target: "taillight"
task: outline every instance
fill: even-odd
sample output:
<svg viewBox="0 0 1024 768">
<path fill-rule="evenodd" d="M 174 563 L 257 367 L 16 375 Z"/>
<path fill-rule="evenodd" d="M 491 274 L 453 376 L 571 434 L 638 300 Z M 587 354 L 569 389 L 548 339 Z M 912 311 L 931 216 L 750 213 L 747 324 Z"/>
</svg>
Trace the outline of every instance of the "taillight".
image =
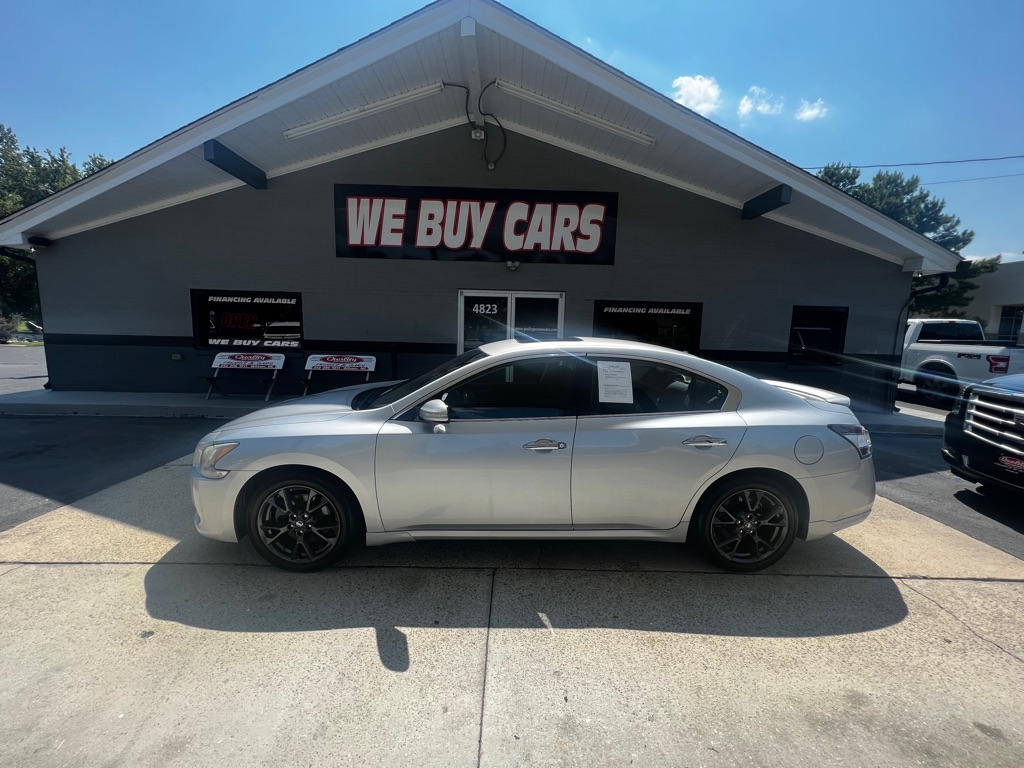
<svg viewBox="0 0 1024 768">
<path fill-rule="evenodd" d="M 830 429 L 848 440 L 857 450 L 862 459 L 866 459 L 872 455 L 872 442 L 868 430 L 860 425 L 835 424 L 833 425 L 828 425 Z"/>
<path fill-rule="evenodd" d="M 988 355 L 987 358 L 989 365 L 989 372 L 995 374 L 1007 374 L 1009 367 L 1010 357 L 1006 355 Z"/>
</svg>

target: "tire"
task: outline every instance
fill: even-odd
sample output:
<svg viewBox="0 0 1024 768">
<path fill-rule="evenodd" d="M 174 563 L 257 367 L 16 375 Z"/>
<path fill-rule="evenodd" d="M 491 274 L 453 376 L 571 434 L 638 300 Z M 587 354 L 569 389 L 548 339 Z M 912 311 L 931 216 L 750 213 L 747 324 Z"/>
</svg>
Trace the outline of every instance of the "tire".
<svg viewBox="0 0 1024 768">
<path fill-rule="evenodd" d="M 701 501 L 697 519 L 698 544 L 707 558 L 713 563 L 724 569 L 736 572 L 755 572 L 776 563 L 788 552 L 795 538 L 799 521 L 798 508 L 791 495 L 773 482 L 752 478 L 733 481 L 713 491 L 711 495 Z"/>
<path fill-rule="evenodd" d="M 920 371 L 915 379 L 918 393 L 927 404 L 937 408 L 952 409 L 958 395 L 960 387 L 955 373 L 943 368 L 925 368 Z"/>
<path fill-rule="evenodd" d="M 269 563 L 281 569 L 296 572 L 314 572 L 328 567 L 337 562 L 344 553 L 355 529 L 352 506 L 338 489 L 315 474 L 298 471 L 287 476 L 278 476 L 255 489 L 250 495 L 246 515 L 248 532 L 256 552 Z"/>
</svg>

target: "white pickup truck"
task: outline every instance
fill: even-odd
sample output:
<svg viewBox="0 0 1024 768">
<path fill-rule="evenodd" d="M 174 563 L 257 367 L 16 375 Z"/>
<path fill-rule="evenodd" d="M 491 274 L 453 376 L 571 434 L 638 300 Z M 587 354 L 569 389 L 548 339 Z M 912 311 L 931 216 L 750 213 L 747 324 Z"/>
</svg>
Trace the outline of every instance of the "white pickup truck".
<svg viewBox="0 0 1024 768">
<path fill-rule="evenodd" d="M 986 341 L 980 324 L 976 321 L 949 319 L 912 319 L 908 321 L 902 357 L 900 380 L 917 386 L 919 394 L 929 403 L 939 406 L 951 406 L 963 384 L 987 380 L 1000 375 L 1024 373 L 1024 348 L 1016 345 L 997 345 Z"/>
</svg>

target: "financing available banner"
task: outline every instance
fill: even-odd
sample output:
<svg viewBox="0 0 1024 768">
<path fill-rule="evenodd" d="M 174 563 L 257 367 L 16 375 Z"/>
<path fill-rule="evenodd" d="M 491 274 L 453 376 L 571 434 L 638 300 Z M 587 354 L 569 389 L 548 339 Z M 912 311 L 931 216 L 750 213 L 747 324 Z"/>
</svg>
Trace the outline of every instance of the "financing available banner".
<svg viewBox="0 0 1024 768">
<path fill-rule="evenodd" d="M 617 193 L 599 192 L 389 186 L 379 185 L 335 185 L 336 244 L 338 257 L 568 264 L 613 265 L 617 217 Z"/>
<path fill-rule="evenodd" d="M 593 331 L 595 336 L 641 341 L 693 353 L 699 352 L 701 335 L 702 304 L 677 302 L 598 300 L 594 302 L 594 314 Z"/>
<path fill-rule="evenodd" d="M 194 343 L 196 349 L 210 349 L 222 351 L 265 350 L 281 352 L 301 350 L 303 338 L 302 325 L 301 293 L 286 292 L 191 289 L 191 299 Z"/>
</svg>

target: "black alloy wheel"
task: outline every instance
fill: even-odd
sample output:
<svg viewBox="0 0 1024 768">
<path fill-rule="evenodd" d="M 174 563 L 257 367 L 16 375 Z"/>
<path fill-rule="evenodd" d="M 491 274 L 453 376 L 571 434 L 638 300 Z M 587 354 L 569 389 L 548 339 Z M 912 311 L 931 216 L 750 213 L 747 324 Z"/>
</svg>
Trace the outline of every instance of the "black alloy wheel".
<svg viewBox="0 0 1024 768">
<path fill-rule="evenodd" d="M 343 553 L 353 527 L 349 507 L 344 501 L 344 497 L 319 478 L 299 475 L 270 482 L 252 494 L 248 512 L 249 535 L 258 554 L 273 565 L 289 571 L 308 572 L 320 570 L 334 564 Z"/>
<path fill-rule="evenodd" d="M 698 520 L 698 540 L 706 556 L 717 565 L 730 571 L 749 572 L 763 569 L 779 561 L 791 547 L 795 538 L 798 521 L 797 507 L 785 490 L 771 483 L 756 481 L 742 481 L 722 488 L 702 506 Z"/>
</svg>

